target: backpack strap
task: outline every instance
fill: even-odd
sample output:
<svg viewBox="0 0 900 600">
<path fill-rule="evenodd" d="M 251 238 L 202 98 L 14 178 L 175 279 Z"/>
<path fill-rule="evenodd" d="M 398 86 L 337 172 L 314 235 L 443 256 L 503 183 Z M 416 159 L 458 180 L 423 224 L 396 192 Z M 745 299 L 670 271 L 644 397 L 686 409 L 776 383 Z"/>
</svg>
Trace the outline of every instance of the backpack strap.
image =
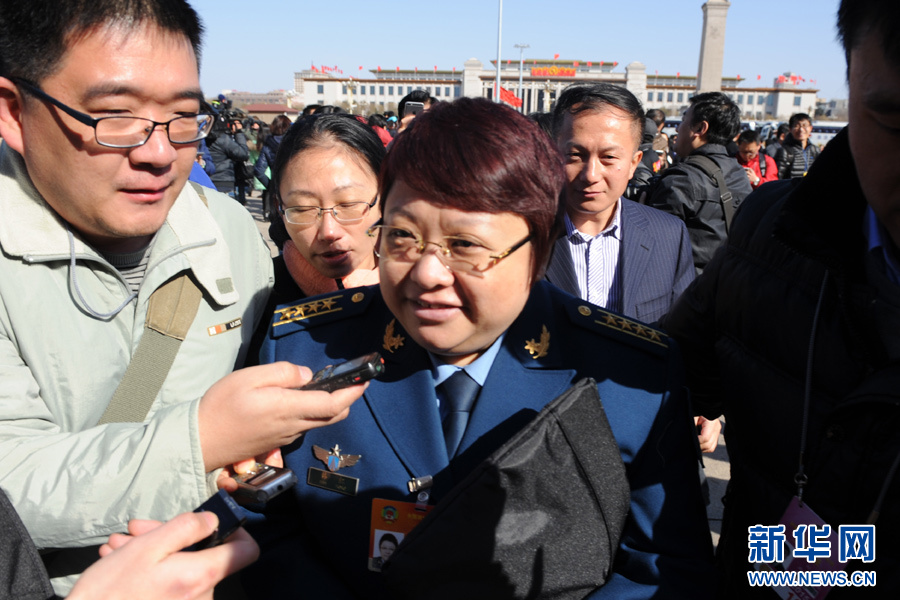
<svg viewBox="0 0 900 600">
<path fill-rule="evenodd" d="M 143 422 L 162 386 L 175 359 L 181 343 L 185 338 L 197 313 L 202 296 L 202 292 L 188 272 L 174 277 L 154 291 L 149 300 L 142 337 L 123 377 L 98 424 L 134 422 Z M 200 186 L 192 184 L 202 201 L 208 205 L 207 199 Z"/>
<path fill-rule="evenodd" d="M 692 154 L 682 161 L 692 164 L 702 171 L 715 182 L 719 190 L 720 198 L 720 202 L 723 212 L 725 224 L 726 234 L 729 232 L 734 213 L 733 197 L 726 184 L 724 179 L 724 175 L 720 167 L 710 158 L 706 156 Z"/>
<path fill-rule="evenodd" d="M 767 163 L 765 159 L 765 152 L 759 152 L 758 155 L 759 165 L 761 177 L 765 177 L 766 171 Z"/>
</svg>

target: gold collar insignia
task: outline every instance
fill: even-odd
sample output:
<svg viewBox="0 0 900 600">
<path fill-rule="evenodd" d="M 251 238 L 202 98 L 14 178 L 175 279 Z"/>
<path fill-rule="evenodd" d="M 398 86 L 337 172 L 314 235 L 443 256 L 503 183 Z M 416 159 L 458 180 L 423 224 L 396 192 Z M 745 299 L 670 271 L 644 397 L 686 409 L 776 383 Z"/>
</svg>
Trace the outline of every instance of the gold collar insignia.
<svg viewBox="0 0 900 600">
<path fill-rule="evenodd" d="M 530 353 L 532 358 L 536 360 L 546 356 L 549 348 L 550 333 L 549 332 L 545 325 L 543 325 L 539 343 L 533 339 L 529 340 L 525 343 L 525 349 Z"/>
<path fill-rule="evenodd" d="M 394 327 L 397 319 L 393 319 L 387 326 L 383 340 L 383 348 L 392 353 L 404 344 L 405 338 L 401 335 L 394 335 Z"/>
</svg>

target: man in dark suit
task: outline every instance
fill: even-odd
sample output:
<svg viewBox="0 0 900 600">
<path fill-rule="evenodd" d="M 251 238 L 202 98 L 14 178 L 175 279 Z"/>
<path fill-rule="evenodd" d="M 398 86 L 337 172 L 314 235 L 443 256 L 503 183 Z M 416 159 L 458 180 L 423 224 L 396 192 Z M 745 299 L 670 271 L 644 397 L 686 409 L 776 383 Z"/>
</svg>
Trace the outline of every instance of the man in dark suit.
<svg viewBox="0 0 900 600">
<path fill-rule="evenodd" d="M 553 115 L 554 135 L 565 160 L 566 183 L 564 197 L 566 207 L 564 236 L 557 240 L 546 276 L 549 281 L 571 294 L 608 309 L 649 323 L 661 318 L 694 277 L 689 235 L 681 220 L 622 197 L 643 155 L 639 149 L 645 116 L 638 99 L 623 87 L 603 83 L 570 87 L 558 99 Z"/>
</svg>

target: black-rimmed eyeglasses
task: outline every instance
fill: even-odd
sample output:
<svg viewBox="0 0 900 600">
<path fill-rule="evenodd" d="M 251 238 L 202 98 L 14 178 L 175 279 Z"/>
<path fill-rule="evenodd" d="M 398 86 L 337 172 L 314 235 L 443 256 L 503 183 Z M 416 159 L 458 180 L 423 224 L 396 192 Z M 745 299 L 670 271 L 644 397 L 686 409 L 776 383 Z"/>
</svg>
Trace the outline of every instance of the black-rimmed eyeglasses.
<svg viewBox="0 0 900 600">
<path fill-rule="evenodd" d="M 166 122 L 158 122 L 145 118 L 129 116 L 112 116 L 96 118 L 76 110 L 49 95 L 33 84 L 21 78 L 10 78 L 14 83 L 32 95 L 55 106 L 79 122 L 94 128 L 96 142 L 103 146 L 113 148 L 131 148 L 144 145 L 158 126 L 164 126 L 168 139 L 173 144 L 187 144 L 199 141 L 207 136 L 211 130 L 215 120 L 214 115 L 205 113 L 192 114 L 176 117 Z"/>
</svg>

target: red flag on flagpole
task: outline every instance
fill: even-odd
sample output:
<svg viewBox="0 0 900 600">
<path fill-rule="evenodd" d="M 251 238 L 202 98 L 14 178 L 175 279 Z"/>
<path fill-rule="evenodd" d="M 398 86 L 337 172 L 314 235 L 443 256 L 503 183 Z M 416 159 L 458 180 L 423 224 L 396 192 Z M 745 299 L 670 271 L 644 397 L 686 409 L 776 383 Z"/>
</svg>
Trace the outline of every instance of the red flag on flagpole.
<svg viewBox="0 0 900 600">
<path fill-rule="evenodd" d="M 510 91 L 504 88 L 500 87 L 500 99 L 504 102 L 513 106 L 517 108 L 522 105 L 522 99 L 517 97 Z"/>
<path fill-rule="evenodd" d="M 554 60 L 558 59 L 560 55 L 561 54 L 558 53 L 554 54 Z"/>
<path fill-rule="evenodd" d="M 592 67 L 592 61 L 587 61 L 587 65 L 588 67 Z"/>
<path fill-rule="evenodd" d="M 364 67 L 360 65 L 359 68 L 359 70 L 362 70 L 363 68 Z"/>
<path fill-rule="evenodd" d="M 382 71 L 380 70 L 382 70 L 380 66 L 377 66 L 377 71 L 380 72 Z"/>
<path fill-rule="evenodd" d="M 577 68 L 579 65 L 580 64 L 579 61 L 573 61 L 573 66 Z"/>
<path fill-rule="evenodd" d="M 757 78 L 758 81 L 761 80 L 761 75 L 759 74 L 758 73 Z"/>
<path fill-rule="evenodd" d="M 680 78 L 680 72 L 677 72 L 676 74 L 676 78 Z"/>
</svg>

